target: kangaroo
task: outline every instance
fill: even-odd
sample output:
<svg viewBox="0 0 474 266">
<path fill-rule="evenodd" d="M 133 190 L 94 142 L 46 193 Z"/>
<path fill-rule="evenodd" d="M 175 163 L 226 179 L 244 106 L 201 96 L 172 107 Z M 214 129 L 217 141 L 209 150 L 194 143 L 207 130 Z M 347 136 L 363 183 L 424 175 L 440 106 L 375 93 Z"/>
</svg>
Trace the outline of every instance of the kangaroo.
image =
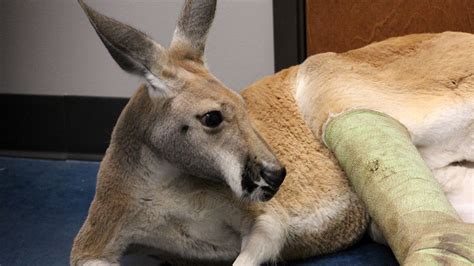
<svg viewBox="0 0 474 266">
<path fill-rule="evenodd" d="M 138 30 L 98 13 L 80 0 L 79 2 L 105 46 L 121 68 L 128 72 L 144 77 L 149 83 L 139 88 L 120 115 L 98 174 L 96 193 L 87 218 L 74 241 L 70 261 L 71 265 L 118 265 L 121 255 L 138 247 L 170 262 L 181 263 L 218 263 L 240 265 L 257 265 L 269 261 L 306 257 L 340 250 L 357 241 L 364 232 L 368 221 L 368 216 L 363 205 L 351 188 L 332 155 L 322 144 L 317 142 L 299 114 L 291 93 L 283 86 L 275 91 L 262 103 L 251 103 L 259 100 L 250 95 L 243 97 L 229 89 L 210 73 L 204 62 L 205 41 L 216 9 L 216 0 L 187 0 L 180 15 L 170 48 L 166 49 Z M 294 74 L 294 70 L 281 73 L 280 81 Z"/>
<path fill-rule="evenodd" d="M 407 127 L 415 144 L 458 213 L 467 222 L 474 222 L 472 190 L 474 179 L 474 74 L 474 35 L 464 33 L 420 34 L 394 38 L 341 54 L 328 53 L 312 56 L 302 64 L 277 73 L 250 86 L 239 95 L 231 91 L 209 72 L 204 61 L 205 40 L 214 16 L 216 0 L 188 0 L 184 5 L 169 49 L 164 48 L 139 31 L 98 13 L 79 0 L 99 36 L 112 56 L 124 70 L 144 77 L 149 82 L 137 90 L 120 116 L 98 174 L 97 189 L 86 220 L 75 240 L 71 254 L 71 265 L 117 265 L 123 253 L 138 247 L 171 262 L 216 263 L 240 265 L 257 265 L 268 261 L 297 259 L 340 250 L 356 242 L 366 230 L 368 217 L 363 205 L 351 189 L 337 162 L 321 142 L 325 122 L 333 115 L 355 108 L 366 108 L 389 114 Z M 382 240 L 375 225 L 370 227 L 375 239 Z"/>
</svg>

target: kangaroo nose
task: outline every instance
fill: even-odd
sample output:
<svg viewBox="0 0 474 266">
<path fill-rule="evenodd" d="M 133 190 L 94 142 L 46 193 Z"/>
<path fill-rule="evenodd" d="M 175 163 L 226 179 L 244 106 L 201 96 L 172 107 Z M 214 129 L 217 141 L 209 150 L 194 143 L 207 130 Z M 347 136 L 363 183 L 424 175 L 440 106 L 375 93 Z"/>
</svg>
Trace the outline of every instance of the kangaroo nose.
<svg viewBox="0 0 474 266">
<path fill-rule="evenodd" d="M 286 175 L 286 171 L 285 167 L 277 168 L 272 168 L 264 167 L 260 170 L 260 174 L 263 179 L 267 182 L 267 184 L 275 188 L 278 188 L 282 183 L 283 182 Z"/>
</svg>

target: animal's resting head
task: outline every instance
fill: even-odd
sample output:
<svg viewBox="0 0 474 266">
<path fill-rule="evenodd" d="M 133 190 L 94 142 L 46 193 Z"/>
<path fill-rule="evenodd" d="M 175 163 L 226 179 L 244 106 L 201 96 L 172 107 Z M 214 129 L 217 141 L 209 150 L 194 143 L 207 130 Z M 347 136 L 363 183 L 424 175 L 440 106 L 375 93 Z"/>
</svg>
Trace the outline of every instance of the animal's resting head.
<svg viewBox="0 0 474 266">
<path fill-rule="evenodd" d="M 187 175 L 226 183 L 238 197 L 255 201 L 266 201 L 273 197 L 284 179 L 286 172 L 266 143 L 252 127 L 243 99 L 216 79 L 205 66 L 203 57 L 207 35 L 213 20 L 216 6 L 216 0 L 187 0 L 182 11 L 169 49 L 165 49 L 145 34 L 131 27 L 99 13 L 78 0 L 99 36 L 114 59 L 125 71 L 142 76 L 148 81 L 148 98 L 155 106 L 149 114 L 140 114 L 149 118 L 143 120 L 146 133 L 141 141 L 160 157 L 175 166 Z"/>
</svg>

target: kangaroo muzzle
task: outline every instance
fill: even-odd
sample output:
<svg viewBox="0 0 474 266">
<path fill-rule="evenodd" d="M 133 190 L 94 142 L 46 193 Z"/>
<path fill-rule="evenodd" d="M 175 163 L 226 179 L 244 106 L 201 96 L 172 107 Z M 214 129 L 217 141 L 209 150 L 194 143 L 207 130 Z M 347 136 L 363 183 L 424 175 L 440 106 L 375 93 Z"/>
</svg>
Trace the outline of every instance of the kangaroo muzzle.
<svg viewBox="0 0 474 266">
<path fill-rule="evenodd" d="M 246 198 L 252 201 L 268 201 L 276 194 L 284 180 L 286 175 L 286 168 L 279 163 L 253 162 L 251 160 L 247 160 L 245 168 L 242 175 L 242 184 L 243 198 Z"/>
</svg>

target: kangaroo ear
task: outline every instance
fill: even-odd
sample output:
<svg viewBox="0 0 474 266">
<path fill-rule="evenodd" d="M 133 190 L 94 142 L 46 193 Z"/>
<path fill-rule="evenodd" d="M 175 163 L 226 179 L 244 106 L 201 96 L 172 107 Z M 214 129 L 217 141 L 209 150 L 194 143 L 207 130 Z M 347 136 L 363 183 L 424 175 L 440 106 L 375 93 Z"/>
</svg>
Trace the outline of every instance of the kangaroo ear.
<svg viewBox="0 0 474 266">
<path fill-rule="evenodd" d="M 166 86 L 160 81 L 155 73 L 159 73 L 161 68 L 159 63 L 160 59 L 166 50 L 141 31 L 135 29 L 130 26 L 117 21 L 111 18 L 101 14 L 88 6 L 81 0 L 77 0 L 85 12 L 98 35 L 114 59 L 122 69 L 130 73 L 139 75 L 146 78 L 158 93 L 166 93 Z"/>
<path fill-rule="evenodd" d="M 177 26 L 174 34 L 171 49 L 184 53 L 184 56 L 191 59 L 202 60 L 203 55 L 204 53 L 207 36 L 215 15 L 216 5 L 216 0 L 186 0 L 185 4 L 178 20 Z"/>
</svg>

